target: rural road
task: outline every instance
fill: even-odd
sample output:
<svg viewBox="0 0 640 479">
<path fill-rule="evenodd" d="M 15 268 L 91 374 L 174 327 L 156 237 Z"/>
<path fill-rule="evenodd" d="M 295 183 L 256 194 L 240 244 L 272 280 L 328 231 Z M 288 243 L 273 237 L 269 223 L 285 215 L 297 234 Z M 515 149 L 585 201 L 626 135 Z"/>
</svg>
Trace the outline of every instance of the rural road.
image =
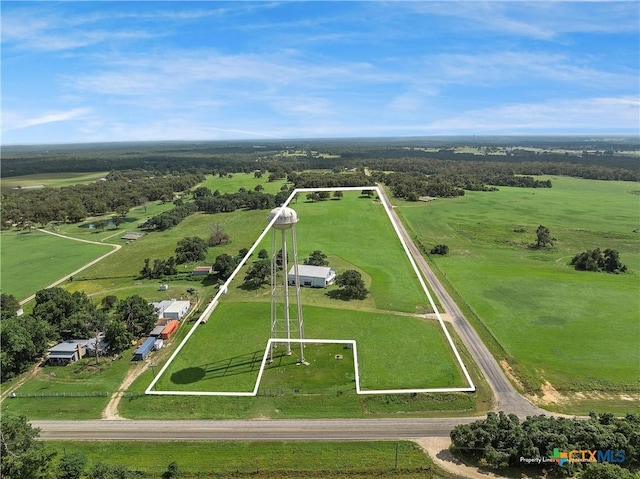
<svg viewBox="0 0 640 479">
<path fill-rule="evenodd" d="M 548 413 L 537 407 L 518 393 L 509 381 L 498 363 L 481 340 L 477 333 L 468 322 L 461 311 L 436 276 L 431 270 L 421 253 L 414 243 L 390 202 L 382 185 L 378 185 L 381 192 L 381 200 L 385 202 L 389 208 L 392 218 L 408 247 L 411 254 L 430 287 L 437 297 L 442 308 L 450 315 L 452 324 L 456 332 L 478 365 L 494 394 L 496 402 L 496 409 L 515 414 L 520 417 L 525 417 L 529 415 L 543 414 Z"/>
<path fill-rule="evenodd" d="M 121 245 L 98 242 L 80 239 L 62 235 L 41 229 L 37 229 L 37 231 L 70 240 L 86 243 L 113 247 L 113 249 L 90 262 L 84 265 L 80 268 L 68 274 L 44 288 L 45 289 L 54 287 L 66 281 L 70 277 L 75 275 L 100 261 L 121 249 Z M 22 305 L 27 303 L 36 297 L 34 294 L 18 302 Z"/>
<path fill-rule="evenodd" d="M 448 437 L 451 429 L 458 424 L 471 422 L 478 418 L 455 418 L 437 419 L 411 418 L 409 419 L 347 419 L 285 420 L 84 420 L 77 421 L 69 420 L 60 421 L 54 420 L 30 421 L 33 426 L 41 429 L 40 438 L 51 440 L 158 440 L 169 441 L 222 440 L 226 441 L 241 440 L 259 441 L 332 440 L 398 440 L 431 437 Z"/>
</svg>

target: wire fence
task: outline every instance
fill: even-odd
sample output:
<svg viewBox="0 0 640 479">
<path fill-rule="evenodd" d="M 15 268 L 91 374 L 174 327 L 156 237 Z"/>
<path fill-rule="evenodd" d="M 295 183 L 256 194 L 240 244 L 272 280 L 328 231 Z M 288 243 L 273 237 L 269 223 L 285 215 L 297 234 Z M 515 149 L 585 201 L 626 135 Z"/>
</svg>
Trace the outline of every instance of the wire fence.
<svg viewBox="0 0 640 479">
<path fill-rule="evenodd" d="M 13 398 L 35 398 L 42 397 L 40 398 L 53 397 L 107 397 L 111 395 L 111 393 L 105 392 L 61 392 L 57 393 L 12 393 L 11 396 Z"/>
</svg>

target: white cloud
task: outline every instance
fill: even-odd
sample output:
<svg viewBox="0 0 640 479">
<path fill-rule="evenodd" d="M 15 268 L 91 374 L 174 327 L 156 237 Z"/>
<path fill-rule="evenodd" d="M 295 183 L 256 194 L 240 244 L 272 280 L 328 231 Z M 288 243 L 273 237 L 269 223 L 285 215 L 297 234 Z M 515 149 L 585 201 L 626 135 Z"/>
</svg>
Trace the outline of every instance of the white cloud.
<svg viewBox="0 0 640 479">
<path fill-rule="evenodd" d="M 619 2 L 597 1 L 578 2 L 570 1 L 483 1 L 443 2 L 428 1 L 424 2 L 407 2 L 402 4 L 410 11 L 421 14 L 456 18 L 460 20 L 459 28 L 468 31 L 491 31 L 501 34 L 545 40 L 554 40 L 560 35 L 568 33 L 606 33 L 637 32 L 639 28 L 638 22 L 639 8 L 636 1 L 623 1 Z"/>
<path fill-rule="evenodd" d="M 8 131 L 22 129 L 45 124 L 74 120 L 86 115 L 92 111 L 88 108 L 75 108 L 75 109 L 63 111 L 50 111 L 34 117 L 25 117 L 15 113 L 6 111 L 2 112 L 3 122 L 3 131 Z"/>
<path fill-rule="evenodd" d="M 558 132 L 620 130 L 640 130 L 640 100 L 636 97 L 600 97 L 574 100 L 562 100 L 543 103 L 517 104 L 467 111 L 455 116 L 433 122 L 423 127 L 425 133 L 502 133 L 536 131 Z"/>
</svg>

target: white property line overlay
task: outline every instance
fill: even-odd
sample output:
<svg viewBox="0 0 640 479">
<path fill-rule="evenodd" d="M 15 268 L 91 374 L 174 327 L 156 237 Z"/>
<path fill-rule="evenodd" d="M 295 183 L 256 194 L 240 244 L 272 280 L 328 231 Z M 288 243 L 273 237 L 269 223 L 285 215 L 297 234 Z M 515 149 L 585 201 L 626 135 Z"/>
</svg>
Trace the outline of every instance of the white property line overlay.
<svg viewBox="0 0 640 479">
<path fill-rule="evenodd" d="M 378 186 L 364 186 L 360 187 L 304 188 L 296 188 L 278 210 L 278 214 L 274 216 L 224 284 L 220 286 L 219 290 L 182 341 L 146 389 L 145 394 L 154 395 L 213 396 L 257 396 L 257 394 L 272 343 L 287 343 L 352 344 L 354 359 L 356 390 L 357 394 L 391 394 L 424 393 L 475 392 L 476 388 L 451 337 L 416 264 L 412 257 L 407 245 L 403 238 L 397 225 L 393 220 L 390 208 Z M 422 287 L 468 384 L 468 387 L 453 388 L 394 389 L 390 390 L 364 390 L 360 389 L 359 368 L 356 340 L 334 339 L 288 339 L 269 338 L 253 391 L 157 391 L 152 389 L 201 323 L 206 321 L 218 305 L 220 297 L 227 292 L 228 286 L 248 260 L 254 251 L 284 210 L 299 193 L 318 192 L 322 191 L 330 192 L 339 191 L 376 191 L 383 205 L 388 217 Z"/>
</svg>

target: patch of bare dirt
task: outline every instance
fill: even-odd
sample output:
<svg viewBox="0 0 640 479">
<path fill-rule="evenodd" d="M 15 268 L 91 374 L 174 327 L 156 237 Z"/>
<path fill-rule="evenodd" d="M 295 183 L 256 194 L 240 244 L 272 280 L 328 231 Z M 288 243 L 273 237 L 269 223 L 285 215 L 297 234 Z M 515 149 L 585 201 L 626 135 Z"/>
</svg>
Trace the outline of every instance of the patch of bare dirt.
<svg viewBox="0 0 640 479">
<path fill-rule="evenodd" d="M 524 387 L 520 380 L 517 377 L 513 371 L 513 370 L 509 364 L 505 359 L 501 359 L 500 363 L 508 378 L 514 383 L 523 391 Z"/>
<path fill-rule="evenodd" d="M 120 420 L 125 419 L 118 415 L 118 407 L 124 392 L 143 372 L 147 370 L 147 365 L 146 361 L 142 361 L 134 367 L 130 368 L 116 392 L 112 394 L 109 402 L 102 413 L 102 419 L 109 420 Z"/>
<path fill-rule="evenodd" d="M 567 401 L 567 397 L 558 392 L 547 380 L 541 387 L 542 396 L 539 400 L 544 404 L 555 404 L 562 403 Z"/>
<path fill-rule="evenodd" d="M 451 443 L 450 439 L 446 437 L 430 437 L 414 440 L 432 459 L 436 464 L 445 470 L 460 477 L 475 479 L 484 479 L 499 478 L 504 479 L 504 477 L 496 475 L 492 473 L 483 471 L 465 464 L 459 460 L 448 450 Z"/>
<path fill-rule="evenodd" d="M 44 363 L 44 359 L 42 359 L 35 364 L 34 364 L 28 372 L 14 384 L 8 388 L 2 391 L 2 393 L 0 396 L 0 401 L 4 400 L 8 396 L 16 390 L 21 386 L 28 380 L 34 377 L 38 372 L 43 363 Z"/>
</svg>

